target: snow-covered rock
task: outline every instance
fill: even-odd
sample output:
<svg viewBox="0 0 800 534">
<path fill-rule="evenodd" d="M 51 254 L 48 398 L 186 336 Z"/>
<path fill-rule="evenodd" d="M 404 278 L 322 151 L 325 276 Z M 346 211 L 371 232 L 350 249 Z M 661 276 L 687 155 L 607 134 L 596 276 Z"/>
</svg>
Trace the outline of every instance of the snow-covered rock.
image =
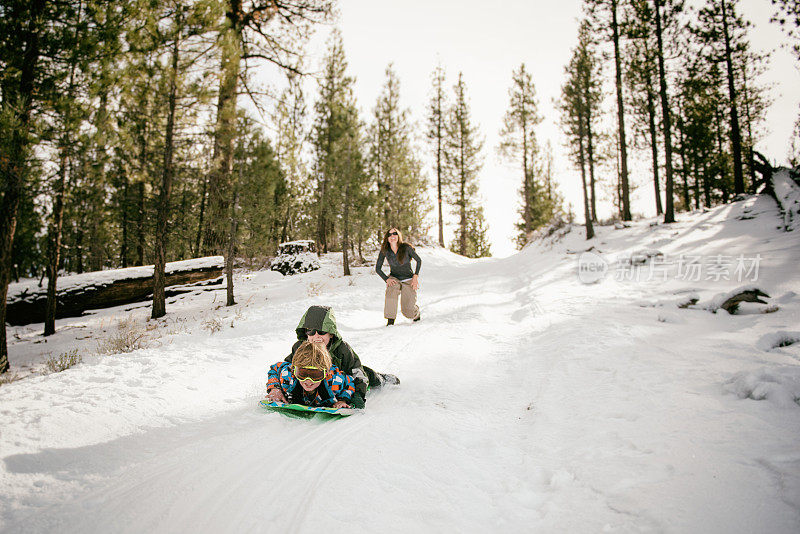
<svg viewBox="0 0 800 534">
<path fill-rule="evenodd" d="M 789 170 L 784 168 L 777 171 L 773 177 L 773 187 L 780 206 L 783 213 L 784 224 L 787 230 L 795 230 L 800 229 L 800 187 L 792 178 Z"/>
</svg>

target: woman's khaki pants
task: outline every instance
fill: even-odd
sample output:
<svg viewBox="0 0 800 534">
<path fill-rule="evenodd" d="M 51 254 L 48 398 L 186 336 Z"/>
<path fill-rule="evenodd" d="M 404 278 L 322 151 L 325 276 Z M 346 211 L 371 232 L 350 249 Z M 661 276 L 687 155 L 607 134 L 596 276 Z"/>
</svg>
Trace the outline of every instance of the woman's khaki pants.
<svg viewBox="0 0 800 534">
<path fill-rule="evenodd" d="M 386 289 L 385 298 L 384 317 L 387 319 L 395 319 L 397 315 L 397 305 L 398 297 L 400 297 L 402 314 L 406 317 L 413 320 L 419 316 L 419 309 L 416 303 L 416 292 L 411 286 L 411 280 L 405 281 L 397 281 L 398 283 L 394 285 L 387 285 Z"/>
</svg>

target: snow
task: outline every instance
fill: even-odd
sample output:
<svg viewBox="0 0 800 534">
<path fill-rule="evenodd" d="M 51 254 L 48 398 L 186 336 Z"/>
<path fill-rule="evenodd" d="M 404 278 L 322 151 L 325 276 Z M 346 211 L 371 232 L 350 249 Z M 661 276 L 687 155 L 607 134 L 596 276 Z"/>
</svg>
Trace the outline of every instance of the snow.
<svg viewBox="0 0 800 534">
<path fill-rule="evenodd" d="M 341 255 L 323 255 L 321 270 L 285 278 L 273 271 L 236 272 L 236 307 L 224 307 L 224 290 L 169 298 L 167 317 L 152 322 L 147 304 L 101 310 L 92 315 L 57 321 L 58 333 L 44 340 L 40 325 L 8 328 L 12 369 L 26 378 L 0 386 L 0 532 L 312 532 L 503 531 L 514 528 L 529 532 L 798 532 L 800 528 L 800 321 L 800 246 L 793 232 L 784 232 L 778 207 L 770 197 L 754 196 L 708 211 L 680 215 L 677 224 L 638 221 L 625 228 L 597 227 L 597 237 L 588 243 L 581 227 L 565 228 L 504 259 L 467 260 L 437 248 L 417 248 L 423 262 L 420 296 L 422 322 L 383 326 L 383 286 L 372 266 L 356 267 L 352 277 L 341 277 Z M 369 367 L 399 375 L 402 385 L 370 392 L 365 412 L 339 421 L 294 420 L 259 408 L 269 365 L 288 354 L 297 322 L 311 303 L 333 306 L 342 334 Z M 702 302 L 749 284 L 769 294 L 774 313 L 713 314 L 704 309 L 678 307 L 692 297 Z M 146 347 L 126 353 L 98 354 L 97 347 L 123 332 L 139 332 Z M 40 375 L 44 360 L 77 348 L 84 362 L 59 374 Z M 580 282 L 579 256 L 587 251 L 607 267 L 591 285 Z M 660 251 L 641 266 L 624 261 L 641 251 Z M 758 270 L 737 270 L 739 257 L 758 262 Z"/>
<path fill-rule="evenodd" d="M 296 240 L 294 241 L 283 242 L 279 245 L 284 246 L 296 245 L 305 246 L 309 246 L 315 244 L 315 240 Z"/>
</svg>

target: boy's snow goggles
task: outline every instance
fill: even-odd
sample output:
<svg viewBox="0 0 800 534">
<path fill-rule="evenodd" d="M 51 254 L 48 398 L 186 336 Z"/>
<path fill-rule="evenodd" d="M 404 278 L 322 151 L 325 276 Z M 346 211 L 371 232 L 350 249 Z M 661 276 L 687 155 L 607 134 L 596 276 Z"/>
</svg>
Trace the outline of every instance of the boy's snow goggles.
<svg viewBox="0 0 800 534">
<path fill-rule="evenodd" d="M 316 367 L 307 366 L 305 367 L 300 367 L 294 366 L 294 374 L 297 379 L 303 382 L 319 383 L 323 380 L 327 373 L 327 369 Z"/>
</svg>

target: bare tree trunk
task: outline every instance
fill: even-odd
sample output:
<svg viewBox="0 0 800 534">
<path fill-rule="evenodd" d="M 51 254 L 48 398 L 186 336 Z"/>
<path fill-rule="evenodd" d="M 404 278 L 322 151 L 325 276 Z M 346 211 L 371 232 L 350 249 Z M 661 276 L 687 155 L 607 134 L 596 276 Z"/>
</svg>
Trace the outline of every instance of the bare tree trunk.
<svg viewBox="0 0 800 534">
<path fill-rule="evenodd" d="M 437 195 L 438 217 L 438 238 L 440 247 L 444 247 L 443 226 L 443 207 L 442 184 L 442 165 L 441 161 L 442 157 L 442 147 L 441 149 L 442 141 L 441 125 L 438 126 L 437 141 Z"/>
<path fill-rule="evenodd" d="M 225 259 L 225 267 L 227 282 L 227 300 L 226 305 L 231 306 L 236 304 L 234 297 L 234 289 L 233 274 L 235 250 L 235 239 L 237 228 L 236 208 L 238 203 L 238 187 L 234 184 L 234 196 L 230 213 L 230 227 Z"/>
<path fill-rule="evenodd" d="M 748 91 L 746 65 L 742 70 L 742 85 L 744 97 L 746 129 L 747 131 L 746 156 L 748 167 L 748 173 L 750 177 L 750 187 L 755 194 L 755 181 L 756 183 L 753 138 L 752 124 L 753 122 L 750 103 L 750 95 Z"/>
<path fill-rule="evenodd" d="M 727 0 L 720 0 L 721 4 L 723 24 L 723 33 L 725 44 L 725 59 L 727 70 L 727 75 L 730 104 L 731 138 L 733 157 L 734 183 L 734 191 L 736 195 L 745 193 L 744 179 L 742 161 L 741 134 L 738 112 L 737 96 L 734 81 L 734 77 L 732 61 L 732 54 L 728 21 L 727 16 Z"/>
<path fill-rule="evenodd" d="M 679 122 L 678 129 L 680 136 L 680 151 L 682 171 L 682 188 L 684 204 L 684 210 L 691 210 L 691 203 L 689 185 L 689 173 L 687 163 L 686 146 L 686 142 L 683 119 L 683 110 L 679 108 Z"/>
<path fill-rule="evenodd" d="M 127 173 L 123 169 L 123 179 L 122 206 L 121 204 L 122 214 L 121 229 L 122 231 L 120 253 L 120 264 L 122 268 L 128 267 L 128 214 L 129 192 L 129 181 Z"/>
<path fill-rule="evenodd" d="M 589 174 L 590 180 L 589 184 L 590 190 L 590 212 L 592 221 L 597 222 L 596 201 L 596 195 L 595 186 L 596 182 L 595 178 L 594 157 L 593 134 L 591 123 L 591 111 L 587 103 L 586 109 L 587 115 L 586 121 L 587 145 L 588 150 L 587 152 L 588 158 Z"/>
<path fill-rule="evenodd" d="M 460 160 L 460 191 L 459 195 L 460 205 L 460 236 L 459 249 L 462 256 L 466 256 L 466 234 L 467 228 L 466 205 L 466 175 L 464 157 L 465 148 L 463 142 L 463 133 L 461 137 Z"/>
<path fill-rule="evenodd" d="M 202 255 L 201 252 L 203 245 L 204 219 L 207 195 L 208 178 L 205 175 L 202 179 L 201 199 L 198 224 L 197 228 L 196 243 L 194 254 L 198 257 Z"/>
<path fill-rule="evenodd" d="M 727 203 L 730 195 L 729 189 L 726 182 L 727 174 L 726 169 L 723 163 L 724 159 L 722 132 L 722 121 L 721 114 L 717 108 L 714 114 L 716 126 L 716 132 L 717 148 L 719 155 L 719 159 L 720 163 L 719 168 L 719 186 L 723 199 L 723 203 Z"/>
<path fill-rule="evenodd" d="M 83 249 L 84 233 L 82 225 L 80 223 L 76 229 L 76 233 L 75 254 L 75 270 L 77 274 L 81 274 L 84 272 L 83 259 Z"/>
<path fill-rule="evenodd" d="M 143 181 L 138 181 L 137 184 L 137 242 L 136 246 L 137 260 L 136 265 L 141 266 L 145 263 L 144 257 L 145 243 L 145 185 Z"/>
<path fill-rule="evenodd" d="M 62 233 L 64 205 L 68 159 L 66 152 L 68 148 L 68 142 L 65 142 L 65 146 L 63 146 L 58 180 L 56 184 L 53 212 L 53 218 L 48 238 L 48 259 L 47 263 L 48 285 L 43 336 L 48 336 L 55 333 L 55 322 L 57 301 L 56 296 L 58 270 L 62 240 Z"/>
<path fill-rule="evenodd" d="M 348 250 L 350 245 L 348 229 L 349 225 L 349 209 L 350 197 L 349 193 L 350 185 L 348 182 L 345 186 L 344 197 L 344 202 L 343 223 L 342 221 L 343 231 L 342 253 L 343 255 L 343 276 L 351 276 L 349 263 Z"/>
<path fill-rule="evenodd" d="M 620 159 L 621 169 L 620 173 L 621 183 L 621 194 L 622 216 L 623 220 L 632 220 L 630 207 L 627 150 L 624 116 L 624 108 L 622 88 L 621 54 L 619 42 L 619 31 L 617 15 L 617 10 L 618 4 L 617 0 L 612 0 L 611 4 L 612 18 L 612 31 L 614 48 L 615 64 L 615 75 L 619 137 Z"/>
<path fill-rule="evenodd" d="M 99 191 L 93 191 L 93 197 L 91 206 L 93 215 L 89 219 L 89 266 L 91 271 L 98 271 L 102 270 L 103 264 L 103 257 L 102 240 L 100 237 L 101 215 L 101 205 L 96 196 Z"/>
<path fill-rule="evenodd" d="M 701 178 L 698 165 L 698 157 L 695 148 L 692 151 L 692 164 L 694 176 L 694 189 L 695 205 L 695 209 L 700 209 L 700 182 Z"/>
<path fill-rule="evenodd" d="M 663 209 L 660 194 L 660 183 L 658 157 L 658 148 L 657 133 L 655 119 L 655 111 L 654 98 L 650 86 L 650 77 L 648 72 L 647 105 L 652 161 L 654 187 L 657 215 L 663 215 Z"/>
<path fill-rule="evenodd" d="M 176 13 L 176 33 L 172 49 L 172 57 L 169 84 L 168 111 L 166 129 L 161 191 L 160 190 L 155 239 L 155 251 L 153 285 L 153 296 L 151 318 L 156 319 L 166 315 L 165 290 L 165 275 L 168 215 L 174 168 L 173 162 L 175 118 L 177 103 L 177 80 L 180 49 L 180 35 L 182 23 L 182 11 L 179 6 Z"/>
<path fill-rule="evenodd" d="M 711 195 L 711 185 L 709 177 L 708 168 L 708 164 L 706 160 L 702 158 L 702 165 L 703 183 L 705 204 L 706 208 L 711 207 L 712 202 Z"/>
<path fill-rule="evenodd" d="M 317 221 L 317 241 L 318 245 L 317 249 L 318 257 L 322 253 L 328 253 L 326 230 L 326 190 L 327 180 L 323 175 L 320 191 L 319 211 Z"/>
<path fill-rule="evenodd" d="M 291 202 L 287 201 L 286 211 L 284 218 L 280 237 L 279 242 L 281 243 L 287 241 L 288 230 L 290 218 L 291 210 Z"/>
<path fill-rule="evenodd" d="M 594 233 L 592 219 L 590 209 L 589 196 L 587 188 L 586 171 L 586 159 L 584 145 L 585 132 L 583 130 L 583 117 L 580 118 L 579 135 L 579 162 L 581 169 L 582 189 L 584 204 L 584 211 L 586 231 L 586 239 L 589 240 L 594 237 Z"/>
<path fill-rule="evenodd" d="M 522 126 L 523 148 L 522 158 L 523 166 L 523 185 L 524 203 L 523 207 L 524 211 L 523 220 L 525 235 L 528 236 L 532 230 L 531 217 L 532 212 L 531 205 L 531 177 L 528 166 L 528 159 L 527 126 L 524 120 Z"/>
<path fill-rule="evenodd" d="M 667 85 L 664 61 L 664 57 L 662 37 L 662 30 L 660 6 L 662 0 L 655 0 L 656 32 L 658 48 L 657 52 L 659 72 L 663 127 L 664 133 L 666 178 L 665 189 L 665 204 L 664 223 L 675 223 L 673 194 L 674 187 L 672 161 L 671 122 L 668 100 Z"/>
</svg>

